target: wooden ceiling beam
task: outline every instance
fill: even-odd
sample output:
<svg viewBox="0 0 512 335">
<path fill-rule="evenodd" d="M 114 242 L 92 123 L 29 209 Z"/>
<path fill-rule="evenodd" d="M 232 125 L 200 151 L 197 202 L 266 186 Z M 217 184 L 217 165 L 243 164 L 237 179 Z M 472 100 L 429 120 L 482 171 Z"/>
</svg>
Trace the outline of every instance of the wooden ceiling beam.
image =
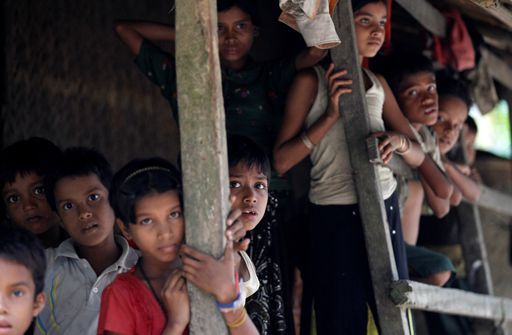
<svg viewBox="0 0 512 335">
<path fill-rule="evenodd" d="M 491 1 L 473 0 L 463 0 L 466 2 L 472 3 L 482 8 L 486 12 L 506 25 L 510 29 L 512 29 L 512 12 L 502 5 L 500 0 Z M 489 2 L 493 2 L 497 3 L 493 6 L 489 6 L 485 4 Z"/>
<path fill-rule="evenodd" d="M 510 65 L 500 57 L 486 49 L 482 48 L 481 50 L 488 64 L 489 69 L 492 77 L 508 88 L 512 90 L 512 69 Z"/>
<path fill-rule="evenodd" d="M 402 7 L 413 17 L 427 30 L 434 34 L 439 36 L 444 37 L 446 33 L 446 21 L 442 14 L 434 7 L 430 3 L 425 0 L 396 0 L 397 3 Z"/>
</svg>

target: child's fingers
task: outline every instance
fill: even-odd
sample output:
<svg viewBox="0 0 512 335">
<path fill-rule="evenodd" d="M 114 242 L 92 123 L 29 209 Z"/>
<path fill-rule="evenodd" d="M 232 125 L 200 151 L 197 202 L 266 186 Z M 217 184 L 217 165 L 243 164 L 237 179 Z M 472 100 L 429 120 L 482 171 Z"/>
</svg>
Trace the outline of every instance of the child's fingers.
<svg viewBox="0 0 512 335">
<path fill-rule="evenodd" d="M 185 285 L 185 279 L 182 274 L 177 281 L 175 283 L 173 287 L 177 290 L 182 290 Z"/>
<path fill-rule="evenodd" d="M 230 242 L 229 239 L 226 243 L 225 249 L 224 252 L 223 262 L 234 263 L 234 248 L 233 250 L 234 244 L 232 240 Z"/>
<path fill-rule="evenodd" d="M 228 232 L 231 236 L 231 240 L 237 241 L 245 236 L 247 231 L 246 230 L 242 222 L 241 222 L 237 220 L 235 223 L 226 230 L 226 236 L 229 241 Z"/>
<path fill-rule="evenodd" d="M 201 267 L 202 262 L 196 260 L 190 257 L 186 256 L 185 256 L 181 258 L 182 262 L 183 265 L 189 267 L 195 268 L 196 269 L 200 267 Z"/>
<path fill-rule="evenodd" d="M 392 153 L 393 152 L 393 148 L 391 144 L 387 144 L 381 151 L 381 157 L 383 161 L 387 161 L 385 160 L 390 158 L 389 157 Z"/>
<path fill-rule="evenodd" d="M 384 135 L 380 137 L 379 136 L 379 140 L 378 147 L 382 155 L 382 151 L 388 146 L 391 146 L 391 141 L 389 137 L 390 136 Z"/>
<path fill-rule="evenodd" d="M 250 239 L 246 238 L 241 241 L 237 242 L 235 242 L 233 247 L 234 251 L 238 251 L 237 252 L 241 251 L 245 251 L 247 250 L 250 243 Z"/>
<path fill-rule="evenodd" d="M 227 218 L 226 223 L 228 227 L 232 225 L 241 215 L 242 214 L 241 210 L 237 208 L 237 209 L 232 210 L 229 214 Z"/>
<path fill-rule="evenodd" d="M 350 88 L 345 88 L 339 87 L 334 93 L 332 97 L 334 99 L 340 100 L 339 99 L 342 95 L 347 94 L 352 92 L 352 89 Z"/>
<path fill-rule="evenodd" d="M 188 279 L 192 276 L 192 277 L 196 276 L 198 268 L 190 265 L 191 264 L 184 264 L 183 267 L 183 276 Z"/>
<path fill-rule="evenodd" d="M 207 258 L 209 256 L 208 255 L 198 250 L 187 245 L 183 244 L 180 248 L 180 254 L 185 255 L 189 257 L 193 258 L 199 261 L 201 261 Z"/>
<path fill-rule="evenodd" d="M 328 87 L 331 88 L 337 84 L 335 83 L 342 82 L 348 82 L 344 85 L 350 85 L 352 81 L 351 80 L 346 78 L 344 80 L 342 77 L 347 75 L 348 72 L 345 70 L 340 70 L 329 75 L 328 80 Z"/>
<path fill-rule="evenodd" d="M 383 163 L 385 164 L 390 163 L 388 162 L 392 159 L 393 155 L 393 151 L 390 151 L 389 154 L 386 155 L 384 159 L 383 157 Z"/>
<path fill-rule="evenodd" d="M 330 63 L 326 71 L 325 76 L 326 81 L 329 82 L 329 78 L 334 70 L 334 64 L 332 63 Z"/>
<path fill-rule="evenodd" d="M 170 274 L 165 283 L 163 289 L 164 293 L 167 289 L 171 289 L 175 287 L 180 278 L 182 278 L 183 274 L 184 273 L 180 270 L 175 270 Z"/>
<path fill-rule="evenodd" d="M 177 283 L 177 287 L 176 287 L 178 290 L 183 292 L 186 293 L 188 292 L 186 282 L 185 277 L 182 277 L 180 281 Z"/>
<path fill-rule="evenodd" d="M 352 82 L 351 80 L 336 80 L 330 87 L 330 94 L 331 96 L 341 89 L 347 89 L 352 90 L 351 86 Z"/>
</svg>

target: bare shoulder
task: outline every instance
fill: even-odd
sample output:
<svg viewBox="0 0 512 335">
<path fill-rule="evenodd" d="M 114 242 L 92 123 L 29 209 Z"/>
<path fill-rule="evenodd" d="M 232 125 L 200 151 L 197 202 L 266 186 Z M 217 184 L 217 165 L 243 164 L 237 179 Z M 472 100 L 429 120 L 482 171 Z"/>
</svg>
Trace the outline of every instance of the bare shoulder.
<svg viewBox="0 0 512 335">
<path fill-rule="evenodd" d="M 316 72 L 312 67 L 298 71 L 295 76 L 294 80 L 296 83 L 300 83 L 306 85 L 312 85 L 316 86 L 318 82 L 318 80 Z"/>
<path fill-rule="evenodd" d="M 388 86 L 387 79 L 386 81 L 385 77 L 380 74 L 376 73 L 374 73 L 375 77 L 378 79 L 381 84 L 382 85 L 386 87 Z"/>
</svg>

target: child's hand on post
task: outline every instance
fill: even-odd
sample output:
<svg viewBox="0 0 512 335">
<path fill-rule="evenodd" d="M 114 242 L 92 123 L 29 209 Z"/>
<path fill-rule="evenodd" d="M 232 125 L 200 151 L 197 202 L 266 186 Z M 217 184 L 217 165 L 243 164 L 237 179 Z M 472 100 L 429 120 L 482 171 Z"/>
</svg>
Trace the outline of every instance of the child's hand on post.
<svg viewBox="0 0 512 335">
<path fill-rule="evenodd" d="M 235 300 L 238 294 L 237 285 L 235 278 L 235 265 L 233 245 L 233 241 L 228 239 L 225 249 L 223 257 L 218 260 L 211 256 L 205 253 L 186 245 L 182 245 L 180 250 L 182 258 L 183 270 L 186 279 L 205 292 L 213 295 L 218 303 L 228 303 Z"/>
<path fill-rule="evenodd" d="M 167 313 L 167 324 L 163 334 L 182 334 L 190 320 L 190 306 L 188 293 L 185 280 L 182 271 L 177 269 L 170 274 L 161 292 L 161 297 Z"/>
<path fill-rule="evenodd" d="M 376 132 L 371 135 L 379 139 L 379 149 L 381 158 L 384 164 L 387 164 L 392 158 L 393 152 L 397 152 L 398 154 L 402 155 L 409 151 L 411 147 L 411 143 L 409 139 L 405 136 L 394 132 Z"/>
<path fill-rule="evenodd" d="M 334 64 L 331 63 L 328 68 L 325 75 L 327 80 L 330 99 L 329 100 L 329 106 L 326 112 L 326 116 L 337 120 L 340 116 L 339 107 L 339 102 L 341 95 L 347 94 L 352 92 L 352 80 L 341 78 L 348 74 L 347 70 L 334 71 Z"/>
</svg>

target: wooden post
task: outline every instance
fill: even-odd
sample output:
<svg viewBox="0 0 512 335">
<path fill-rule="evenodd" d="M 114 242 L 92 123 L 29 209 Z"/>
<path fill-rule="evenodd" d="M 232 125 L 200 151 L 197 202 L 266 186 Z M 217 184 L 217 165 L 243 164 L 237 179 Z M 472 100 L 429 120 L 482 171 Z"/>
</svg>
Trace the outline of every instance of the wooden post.
<svg viewBox="0 0 512 335">
<path fill-rule="evenodd" d="M 381 192 L 379 181 L 375 166 L 369 163 L 369 157 L 366 146 L 366 139 L 370 133 L 364 86 L 358 58 L 353 21 L 352 9 L 350 0 L 341 0 L 338 4 L 333 17 L 338 35 L 343 42 L 338 46 L 330 51 L 336 69 L 348 69 L 353 82 L 353 93 L 343 96 L 340 113 L 342 118 L 349 150 L 351 165 L 353 170 L 361 216 L 363 223 L 370 268 L 381 329 L 381 335 L 409 334 L 406 316 L 403 309 L 395 307 L 389 297 L 390 283 L 398 278 Z"/>
<path fill-rule="evenodd" d="M 223 252 L 225 223 L 229 208 L 228 170 L 227 163 L 225 126 L 220 67 L 218 55 L 216 0 L 176 0 L 176 63 L 182 164 L 187 243 L 215 256 L 220 256 Z M 190 330 L 191 334 L 226 334 L 227 330 L 222 318 L 215 305 L 213 300 L 189 283 L 188 288 L 191 301 L 191 315 Z"/>
<path fill-rule="evenodd" d="M 479 210 L 477 205 L 469 203 L 463 202 L 455 208 L 457 213 L 459 230 L 459 237 L 462 246 L 467 279 L 470 287 L 473 292 L 489 295 L 493 295 L 493 287 L 488 259 L 483 234 Z M 473 327 L 476 333 L 481 334 L 490 333 L 494 333 L 495 326 L 492 322 L 481 320 L 474 320 Z M 465 150 L 464 135 L 464 130 L 459 137 L 459 142 L 464 163 L 467 163 L 467 154 Z"/>
</svg>

